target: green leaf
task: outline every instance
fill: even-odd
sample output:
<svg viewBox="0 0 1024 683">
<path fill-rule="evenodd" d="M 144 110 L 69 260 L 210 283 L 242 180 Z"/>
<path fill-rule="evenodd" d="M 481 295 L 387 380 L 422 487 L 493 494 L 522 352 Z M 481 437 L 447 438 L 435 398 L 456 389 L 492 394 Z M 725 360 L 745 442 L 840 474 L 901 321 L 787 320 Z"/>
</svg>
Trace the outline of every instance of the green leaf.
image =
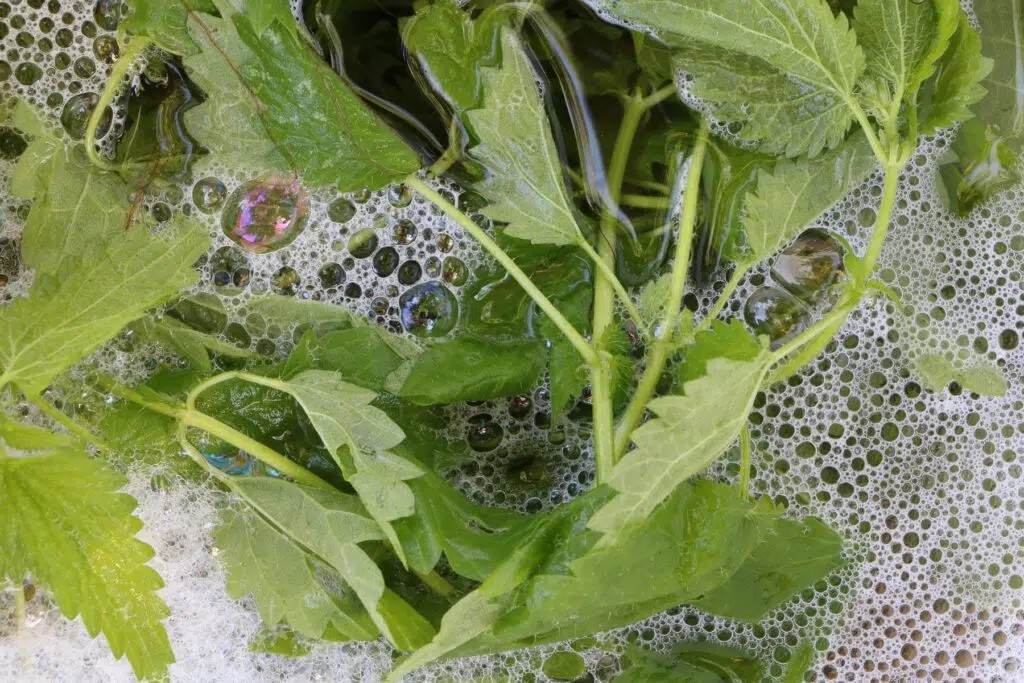
<svg viewBox="0 0 1024 683">
<path fill-rule="evenodd" d="M 892 102 L 899 102 L 916 95 L 918 87 L 935 72 L 936 63 L 946 51 L 951 37 L 956 30 L 959 8 L 957 0 L 860 0 L 856 6 L 854 24 L 859 42 L 866 56 L 865 87 L 869 96 L 873 93 L 883 97 L 881 112 L 888 117 L 887 105 Z"/>
<path fill-rule="evenodd" d="M 201 50 L 183 60 L 194 82 L 208 95 L 206 102 L 184 113 L 185 125 L 189 132 L 223 163 L 244 167 L 298 173 L 305 183 L 315 186 L 334 186 L 343 191 L 379 187 L 402 178 L 418 168 L 418 158 L 389 127 L 380 121 L 295 31 L 276 20 L 259 33 L 252 23 L 265 15 L 254 13 L 261 3 L 247 3 L 240 10 L 238 0 L 214 0 L 221 17 L 191 12 L 188 20 L 190 35 Z"/>
<path fill-rule="evenodd" d="M 23 231 L 21 253 L 23 261 L 40 273 L 55 274 L 64 259 L 75 256 L 84 260 L 96 257 L 109 242 L 127 229 L 129 205 L 127 201 L 129 191 L 126 185 L 117 175 L 100 171 L 90 164 L 77 147 L 67 146 L 56 151 L 38 171 L 39 185 Z"/>
<path fill-rule="evenodd" d="M 313 368 L 338 372 L 345 381 L 373 391 L 395 390 L 393 384 L 399 383 L 411 364 L 423 352 L 415 343 L 375 326 L 366 326 L 331 332 L 298 346 L 287 364 L 289 376 L 301 370 Z M 304 360 L 298 357 L 304 355 Z"/>
<path fill-rule="evenodd" d="M 741 263 L 754 264 L 772 255 L 793 239 L 811 222 L 866 178 L 877 167 L 877 162 L 864 136 L 859 133 L 837 149 L 813 159 L 804 159 L 779 162 L 771 172 L 763 171 L 758 172 L 757 190 L 748 193 L 744 209 L 742 244 L 732 246 L 731 258 Z"/>
<path fill-rule="evenodd" d="M 706 375 L 709 362 L 716 358 L 723 358 L 734 361 L 751 361 L 757 358 L 762 351 L 762 346 L 739 319 L 734 319 L 727 322 L 716 320 L 711 323 L 710 328 L 697 334 L 692 343 L 682 348 L 681 352 L 682 358 L 678 368 L 677 386 L 681 389 L 689 382 Z"/>
<path fill-rule="evenodd" d="M 239 477 L 231 480 L 231 487 L 264 518 L 286 534 L 296 543 L 309 550 L 335 569 L 356 594 L 380 631 L 399 649 L 414 649 L 429 641 L 434 631 L 428 622 L 386 586 L 380 570 L 358 543 L 382 539 L 380 527 L 369 517 L 359 500 L 351 496 L 299 485 L 273 478 Z"/>
<path fill-rule="evenodd" d="M 648 406 L 657 416 L 634 431 L 630 438 L 637 447 L 625 455 L 608 477 L 608 484 L 619 493 L 590 520 L 590 528 L 603 532 L 602 545 L 613 543 L 623 530 L 649 517 L 654 509 L 685 481 L 700 472 L 721 455 L 736 438 L 746 419 L 754 398 L 761 385 L 768 367 L 767 354 L 763 352 L 753 359 L 739 362 L 719 358 L 707 363 L 707 375 L 684 385 L 686 396 L 668 396 L 654 399 Z"/>
<path fill-rule="evenodd" d="M 117 492 L 126 480 L 82 451 L 63 450 L 31 457 L 11 457 L 0 450 L 0 496 L 4 510 L 0 518 L 0 576 L 19 583 L 28 574 L 52 592 L 63 614 L 70 619 L 80 616 L 90 636 L 103 633 L 115 658 L 127 657 L 137 678 L 163 678 L 174 659 L 162 621 L 170 612 L 156 593 L 164 585 L 157 573 L 145 564 L 154 556 L 151 548 L 134 538 L 143 524 L 131 514 L 137 504 L 131 497 Z"/>
<path fill-rule="evenodd" d="M 707 101 L 715 118 L 744 125 L 739 135 L 768 153 L 815 154 L 840 142 L 854 116 L 848 104 L 854 100 L 855 86 L 865 67 L 865 58 L 844 15 L 834 16 L 828 6 L 818 0 L 771 0 L 767 2 L 722 2 L 718 0 L 641 0 L 630 2 L 588 0 L 587 5 L 625 25 L 642 27 L 680 50 L 679 65 L 694 76 L 693 93 Z"/>
<path fill-rule="evenodd" d="M 918 356 L 914 361 L 914 365 L 926 388 L 937 392 L 946 388 L 951 382 L 956 381 L 968 390 L 983 396 L 1004 396 L 1008 388 L 1007 380 L 999 367 L 984 360 L 978 360 L 965 369 L 958 369 L 947 356 L 937 353 L 929 353 Z"/>
<path fill-rule="evenodd" d="M 256 356 L 250 351 L 224 341 L 213 335 L 198 331 L 174 318 L 163 317 L 159 319 L 142 318 L 131 329 L 142 339 L 152 339 L 179 355 L 199 370 L 208 373 L 212 371 L 211 355 L 250 361 Z"/>
<path fill-rule="evenodd" d="M 22 199 L 31 199 L 47 187 L 47 180 L 42 172 L 48 161 L 61 147 L 60 140 L 53 136 L 33 109 L 23 100 L 18 100 L 14 108 L 11 121 L 14 127 L 32 139 L 28 146 L 17 159 L 10 181 L 10 191 L 13 196 Z"/>
<path fill-rule="evenodd" d="M 478 107 L 481 103 L 483 89 L 481 67 L 494 62 L 497 55 L 498 13 L 486 10 L 475 21 L 453 0 L 440 0 L 419 8 L 415 15 L 402 22 L 402 40 L 409 53 L 416 61 L 434 90 L 445 99 L 456 114 L 461 116 L 466 110 Z"/>
<path fill-rule="evenodd" d="M 289 29 L 294 35 L 298 29 L 295 19 L 292 13 L 289 0 L 249 0 L 247 9 L 255 34 L 261 37 L 274 22 L 278 21 L 283 28 Z"/>
<path fill-rule="evenodd" d="M 414 495 L 405 481 L 422 475 L 423 469 L 389 451 L 405 439 L 403 431 L 380 409 L 370 405 L 378 394 L 343 381 L 338 373 L 319 370 L 307 370 L 287 381 L 271 381 L 268 385 L 293 396 L 303 409 L 347 480 L 357 492 L 372 516 L 380 525 L 401 560 L 405 560 L 400 542 L 390 522 L 413 514 L 415 510 Z"/>
<path fill-rule="evenodd" d="M 561 650 L 546 657 L 541 668 L 545 676 L 556 681 L 574 681 L 586 673 L 586 663 L 580 654 L 571 651 Z"/>
<path fill-rule="evenodd" d="M 473 186 L 491 203 L 481 211 L 490 218 L 507 224 L 506 235 L 538 244 L 571 245 L 582 239 L 564 182 L 562 168 L 538 87 L 536 74 L 515 32 L 506 26 L 500 30 L 502 63 L 500 68 L 483 68 L 484 107 L 467 112 L 466 117 L 479 142 L 470 149 L 470 155 L 485 166 L 488 172 L 486 178 Z"/>
<path fill-rule="evenodd" d="M 132 404 L 122 404 L 103 413 L 99 423 L 99 431 L 104 441 L 117 456 L 120 462 L 140 462 L 160 468 L 170 468 L 180 473 L 195 471 L 195 464 L 188 458 L 183 456 L 176 434 L 177 422 L 172 418 Z"/>
<path fill-rule="evenodd" d="M 537 384 L 545 364 L 544 346 L 536 340 L 506 342 L 462 337 L 439 343 L 430 347 L 415 360 L 405 381 L 395 393 L 417 405 L 432 405 L 466 401 L 484 400 L 526 393 Z"/>
<path fill-rule="evenodd" d="M 0 414 L 0 446 L 5 445 L 10 448 L 23 451 L 33 451 L 72 448 L 79 444 L 77 439 L 67 434 L 53 432 L 49 430 L 13 421 Z"/>
<path fill-rule="evenodd" d="M 974 8 L 981 30 L 983 52 L 994 59 L 994 67 L 984 82 L 988 93 L 978 106 L 978 115 L 985 123 L 993 125 L 1001 137 L 1017 139 L 1018 143 L 1024 138 L 1024 9 L 1016 2 L 978 2 Z"/>
<path fill-rule="evenodd" d="M 537 333 L 548 341 L 549 349 L 549 382 L 551 413 L 551 422 L 555 424 L 564 411 L 581 395 L 589 382 L 589 370 L 579 352 L 565 337 L 548 317 L 538 315 Z M 555 303 L 561 313 L 577 329 L 585 332 L 589 330 L 591 310 L 593 301 L 593 284 L 585 280 L 569 286 L 566 292 L 564 282 L 558 287 L 544 287 L 544 291 Z"/>
<path fill-rule="evenodd" d="M 357 317 L 343 306 L 316 301 L 269 295 L 252 299 L 246 302 L 247 311 L 262 318 L 267 322 L 272 322 L 282 325 L 311 325 L 315 331 L 322 333 L 337 329 L 346 329 L 366 324 L 363 320 Z"/>
<path fill-rule="evenodd" d="M 676 647 L 668 654 L 653 653 L 636 646 L 627 648 L 623 673 L 615 679 L 615 683 L 655 683 L 661 681 L 679 683 L 761 683 L 764 679 L 763 669 L 758 661 L 740 650 L 702 643 L 685 643 Z"/>
<path fill-rule="evenodd" d="M 162 303 L 196 280 L 193 264 L 210 244 L 205 230 L 194 226 L 182 226 L 180 222 L 156 236 L 139 226 L 112 239 L 100 256 L 87 261 L 67 260 L 59 278 L 37 277 L 27 299 L 19 299 L 0 312 L 0 363 L 3 367 L 0 385 L 13 383 L 26 393 L 40 393 L 61 372 L 85 356 L 147 310 Z"/>
<path fill-rule="evenodd" d="M 938 63 L 934 81 L 927 95 L 927 100 L 922 107 L 922 118 L 921 131 L 925 134 L 932 134 L 937 130 L 974 117 L 971 108 L 984 98 L 986 91 L 982 84 L 993 68 L 993 61 L 982 55 L 982 38 L 974 28 L 965 12 L 960 11 L 958 15 L 958 25 L 947 50 Z"/>
<path fill-rule="evenodd" d="M 119 27 L 132 34 L 149 37 L 161 48 L 174 54 L 189 55 L 196 53 L 199 49 L 190 36 L 187 24 L 189 13 L 193 11 L 212 12 L 216 10 L 211 0 L 126 0 L 130 10 L 121 23 Z"/>
<path fill-rule="evenodd" d="M 337 576 L 328 571 L 287 536 L 272 527 L 259 516 L 226 509 L 213 538 L 219 551 L 218 559 L 225 569 L 228 595 L 237 599 L 251 594 L 264 623 L 270 627 L 285 623 L 298 633 L 310 638 L 321 639 L 331 628 L 346 640 L 371 640 L 380 635 L 368 613 L 338 582 Z"/>
<path fill-rule="evenodd" d="M 779 520 L 772 535 L 766 537 L 750 556 L 726 582 L 694 601 L 694 605 L 720 616 L 755 623 L 791 597 L 835 569 L 839 564 L 842 542 L 838 534 L 820 521 L 812 518 L 801 522 Z"/>
</svg>

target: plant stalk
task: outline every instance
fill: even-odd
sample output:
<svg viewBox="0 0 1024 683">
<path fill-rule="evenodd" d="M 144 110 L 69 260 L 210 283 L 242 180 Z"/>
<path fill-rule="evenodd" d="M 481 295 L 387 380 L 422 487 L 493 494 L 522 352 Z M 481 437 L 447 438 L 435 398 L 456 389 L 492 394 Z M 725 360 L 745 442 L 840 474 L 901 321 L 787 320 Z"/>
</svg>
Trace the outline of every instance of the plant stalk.
<svg viewBox="0 0 1024 683">
<path fill-rule="evenodd" d="M 119 171 L 120 167 L 109 162 L 100 155 L 96 148 L 96 135 L 107 107 L 112 103 L 120 90 L 124 80 L 137 59 L 153 44 L 150 39 L 140 36 L 136 36 L 127 44 L 122 54 L 115 63 L 112 68 L 105 87 L 88 121 L 85 133 L 85 148 L 88 157 L 93 164 L 102 169 L 110 171 Z"/>
<path fill-rule="evenodd" d="M 740 475 L 738 486 L 744 498 L 749 499 L 750 495 L 751 457 L 751 440 L 749 426 L 745 425 L 740 432 L 739 446 L 740 452 Z"/>
<path fill-rule="evenodd" d="M 677 336 L 677 330 L 688 271 L 700 191 L 701 174 L 710 130 L 702 124 L 689 162 L 686 186 L 683 198 L 683 208 L 672 269 L 669 295 L 666 302 L 665 313 L 656 338 L 649 352 L 645 369 L 635 392 L 622 416 L 615 433 L 614 456 L 616 462 L 629 446 L 630 436 L 644 415 L 647 405 L 654 393 Z"/>
<path fill-rule="evenodd" d="M 614 414 L 609 363 L 602 357 L 602 363 L 591 366 L 591 384 L 593 415 L 593 437 L 598 484 L 607 481 L 616 462 L 614 440 Z M 643 116 L 648 108 L 640 95 L 636 93 L 625 100 L 622 121 L 614 144 L 607 174 L 610 195 L 616 203 L 620 195 L 631 148 Z M 603 270 L 599 269 L 595 275 L 595 284 L 592 326 L 593 339 L 599 346 L 606 331 L 613 323 L 615 291 L 614 286 Z M 606 211 L 601 215 L 598 250 L 599 260 L 613 270 L 615 262 L 617 239 L 615 215 Z"/>
<path fill-rule="evenodd" d="M 598 354 L 590 344 L 561 313 L 557 308 L 537 287 L 515 262 L 483 229 L 478 226 L 465 214 L 415 175 L 411 175 L 403 181 L 406 186 L 417 192 L 440 209 L 471 235 L 509 274 L 553 322 L 587 362 L 591 366 L 598 364 L 599 360 Z"/>
<path fill-rule="evenodd" d="M 41 396 L 36 394 L 25 394 L 26 399 L 46 415 L 83 441 L 102 449 L 106 449 L 106 444 L 98 437 L 64 413 L 53 406 Z"/>
</svg>

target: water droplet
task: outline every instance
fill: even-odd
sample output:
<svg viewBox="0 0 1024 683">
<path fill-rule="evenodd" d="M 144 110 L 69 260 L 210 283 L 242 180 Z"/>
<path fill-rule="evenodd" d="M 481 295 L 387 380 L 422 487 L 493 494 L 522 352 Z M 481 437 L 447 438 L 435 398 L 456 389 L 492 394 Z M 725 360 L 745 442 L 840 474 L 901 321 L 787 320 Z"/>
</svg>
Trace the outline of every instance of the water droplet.
<svg viewBox="0 0 1024 683">
<path fill-rule="evenodd" d="M 443 280 L 457 286 L 464 284 L 468 278 L 468 268 L 464 262 L 455 257 L 446 257 L 443 263 Z"/>
<path fill-rule="evenodd" d="M 321 286 L 326 289 L 330 289 L 338 286 L 344 283 L 346 278 L 345 272 L 341 265 L 333 262 L 329 262 L 322 266 L 318 272 L 318 276 Z"/>
<path fill-rule="evenodd" d="M 810 312 L 800 300 L 783 290 L 772 287 L 760 287 L 749 296 L 744 307 L 744 316 L 746 321 L 757 333 L 766 335 L 770 338 L 773 348 L 777 348 L 793 337 L 805 328 Z"/>
<path fill-rule="evenodd" d="M 207 177 L 198 181 L 193 188 L 192 198 L 195 205 L 202 213 L 213 213 L 221 208 L 226 198 L 227 192 L 225 185 L 219 179 L 212 177 Z"/>
<path fill-rule="evenodd" d="M 403 219 L 398 221 L 392 233 L 394 242 L 398 244 L 405 245 L 412 243 L 416 239 L 417 229 L 413 222 L 406 219 Z"/>
<path fill-rule="evenodd" d="M 94 93 L 80 93 L 67 100 L 60 117 L 61 125 L 71 138 L 79 140 L 84 138 L 89 120 L 100 98 Z M 101 138 L 109 129 L 112 119 L 112 109 L 106 108 L 97 131 L 97 137 Z"/>
<path fill-rule="evenodd" d="M 351 254 L 357 258 L 366 258 L 372 255 L 378 245 L 378 239 L 375 233 L 369 229 L 363 229 L 353 235 L 348 242 L 348 248 Z"/>
<path fill-rule="evenodd" d="M 501 426 L 488 414 L 480 414 L 469 419 L 470 425 L 467 434 L 467 443 L 475 452 L 489 452 L 500 446 L 504 436 L 504 432 Z"/>
<path fill-rule="evenodd" d="M 805 232 L 791 245 L 780 254 L 773 265 L 771 273 L 773 279 L 792 294 L 809 302 L 815 302 L 844 275 L 843 261 L 845 254 L 845 247 L 834 235 L 822 230 L 812 229 Z"/>
<path fill-rule="evenodd" d="M 331 203 L 328 208 L 328 216 L 332 222 L 344 223 L 352 219 L 356 213 L 356 208 L 354 204 L 345 197 L 340 197 Z"/>
<path fill-rule="evenodd" d="M 422 269 L 419 263 L 415 261 L 410 260 L 403 263 L 398 270 L 397 278 L 400 283 L 404 285 L 411 285 L 416 283 L 422 275 Z"/>
<path fill-rule="evenodd" d="M 281 249 L 289 244 L 303 231 L 308 215 L 309 203 L 304 191 L 296 180 L 269 178 L 249 182 L 237 189 L 227 201 L 222 223 L 225 235 L 247 250 L 256 253 L 264 253 Z"/>
<path fill-rule="evenodd" d="M 386 247 L 379 250 L 373 257 L 373 268 L 379 277 L 386 277 L 392 274 L 399 265 L 400 258 L 396 250 L 391 247 Z"/>
<path fill-rule="evenodd" d="M 14 72 L 15 77 L 19 83 L 26 86 L 31 85 L 38 81 L 43 76 L 43 71 L 37 65 L 26 62 L 17 66 Z"/>
<path fill-rule="evenodd" d="M 120 54 L 120 48 L 114 36 L 104 35 L 95 39 L 93 46 L 94 55 L 102 62 L 109 64 L 116 62 Z"/>
<path fill-rule="evenodd" d="M 409 205 L 412 200 L 412 191 L 404 185 L 399 184 L 390 187 L 388 191 L 388 200 L 392 207 L 397 208 L 403 208 Z"/>
<path fill-rule="evenodd" d="M 458 314 L 458 303 L 454 295 L 440 283 L 430 282 L 415 286 L 404 293 L 399 300 L 402 324 L 405 330 L 418 337 L 440 337 L 451 331 L 457 322 Z"/>
<path fill-rule="evenodd" d="M 97 25 L 102 28 L 111 31 L 116 29 L 120 20 L 121 8 L 122 0 L 97 0 L 94 10 L 94 19 Z"/>
<path fill-rule="evenodd" d="M 297 271 L 293 267 L 286 266 L 281 268 L 274 273 L 272 286 L 274 293 L 284 296 L 293 296 L 301 283 L 301 279 Z"/>
<path fill-rule="evenodd" d="M 210 260 L 209 265 L 214 286 L 223 293 L 232 293 L 246 286 L 251 276 L 248 262 L 243 253 L 233 247 L 222 247 L 215 251 Z"/>
<path fill-rule="evenodd" d="M 76 75 L 82 78 L 89 78 L 95 74 L 96 68 L 94 61 L 90 58 L 86 57 L 81 57 L 75 61 L 73 69 Z"/>
<path fill-rule="evenodd" d="M 508 408 L 510 416 L 520 419 L 524 418 L 529 415 L 533 408 L 533 401 L 529 395 L 512 396 L 509 400 Z"/>
<path fill-rule="evenodd" d="M 353 193 L 352 196 L 353 201 L 360 204 L 367 202 L 371 196 L 371 190 L 364 188 Z"/>
<path fill-rule="evenodd" d="M 19 157 L 27 148 L 28 142 L 19 132 L 10 127 L 0 127 L 0 159 L 13 160 Z"/>
</svg>

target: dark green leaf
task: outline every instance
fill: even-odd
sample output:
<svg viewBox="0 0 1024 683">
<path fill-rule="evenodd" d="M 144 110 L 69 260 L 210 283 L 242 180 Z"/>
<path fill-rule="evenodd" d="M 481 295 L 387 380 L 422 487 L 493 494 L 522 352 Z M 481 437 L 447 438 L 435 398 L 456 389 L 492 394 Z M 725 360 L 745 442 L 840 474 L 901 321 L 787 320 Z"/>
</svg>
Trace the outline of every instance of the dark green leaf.
<svg viewBox="0 0 1024 683">
<path fill-rule="evenodd" d="M 947 50 L 938 63 L 935 77 L 928 87 L 922 106 L 921 131 L 927 134 L 973 117 L 972 107 L 982 100 L 987 92 L 982 84 L 993 68 L 993 61 L 982 56 L 982 39 L 966 15 L 961 9 L 958 13 L 958 25 Z"/>
</svg>

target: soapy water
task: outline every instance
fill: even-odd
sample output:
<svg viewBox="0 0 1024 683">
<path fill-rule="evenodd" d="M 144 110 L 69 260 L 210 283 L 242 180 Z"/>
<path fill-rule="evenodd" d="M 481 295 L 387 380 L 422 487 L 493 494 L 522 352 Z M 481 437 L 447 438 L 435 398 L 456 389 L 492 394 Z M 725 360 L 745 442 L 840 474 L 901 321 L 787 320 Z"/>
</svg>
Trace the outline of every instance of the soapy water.
<svg viewBox="0 0 1024 683">
<path fill-rule="evenodd" d="M 751 419 L 754 450 L 751 490 L 786 505 L 793 516 L 817 515 L 845 535 L 847 565 L 753 627 L 720 619 L 690 608 L 675 609 L 580 646 L 579 653 L 594 680 L 612 680 L 618 671 L 617 656 L 628 641 L 662 651 L 681 641 L 705 640 L 746 649 L 782 671 L 784 651 L 808 640 L 818 648 L 816 681 L 1024 681 L 1022 458 L 1024 443 L 1023 347 L 1024 188 L 1012 188 L 964 220 L 945 213 L 935 187 L 936 166 L 950 140 L 948 134 L 926 141 L 905 174 L 879 276 L 900 294 L 909 314 L 880 298 L 863 304 L 818 359 L 798 375 L 759 396 Z M 187 212 L 208 224 L 214 241 L 194 292 L 218 295 L 240 342 L 286 351 L 291 330 L 246 331 L 248 299 L 271 291 L 342 305 L 410 337 L 447 334 L 462 297 L 487 261 L 466 234 L 401 185 L 371 193 L 304 192 L 305 227 L 288 233 L 289 242 L 266 254 L 242 248 L 225 232 L 224 209 L 262 179 L 201 161 L 188 182 L 147 198 L 147 211 Z M 254 653 L 248 647 L 262 628 L 252 604 L 227 597 L 210 536 L 225 497 L 207 488 L 141 469 L 131 471 L 128 492 L 140 500 L 141 538 L 155 547 L 154 565 L 168 585 L 161 593 L 173 611 L 167 623 L 178 662 L 171 667 L 173 680 L 206 681 L 320 680 L 379 681 L 394 655 L 381 643 L 319 646 L 299 660 Z M 552 425 L 544 386 L 522 397 L 448 408 L 452 435 L 466 439 L 474 459 L 445 475 L 478 502 L 532 511 L 558 505 L 591 485 L 593 475 L 584 401 Z M 117 43 L 108 2 L 97 15 L 40 0 L 0 3 L 0 21 L 11 28 L 1 39 L 0 88 L 29 100 L 56 128 L 75 138 L 87 94 L 101 91 Z M 90 639 L 79 621 L 67 623 L 41 590 L 31 602 L 25 631 L 14 636 L 8 597 L 0 607 L 0 680 L 129 681 L 130 668 L 112 658 L 102 639 Z M 999 364 L 1011 384 L 1007 397 L 980 398 L 955 385 L 935 393 L 924 388 L 914 369 L 914 358 L 941 350 L 964 364 L 981 357 Z M 420 680 L 473 680 L 481 676 L 544 679 L 543 658 L 566 645 L 437 664 L 416 676 Z M 812 226 L 844 237 L 857 250 L 865 245 L 881 185 L 872 177 Z M 0 296 L 6 301 L 25 292 L 33 275 L 17 262 L 17 238 L 28 207 L 1 192 L 4 219 L 0 232 Z M 774 262 L 750 274 L 729 304 L 727 314 L 741 317 L 758 291 L 812 305 L 792 283 L 792 264 Z M 94 356 L 107 369 L 129 380 L 143 378 L 153 364 L 113 346 Z M 739 459 L 733 453 L 710 470 L 711 477 L 735 478 Z M 714 298 L 715 283 L 696 293 L 697 310 L 707 310 Z M 473 200 L 449 183 L 439 188 L 474 212 Z M 0 154 L 4 183 L 11 169 L 11 155 Z M 226 467 L 245 465 L 243 454 L 233 454 Z M 122 118 L 115 107 L 109 126 L 115 132 Z M 38 76 L 29 66 L 46 64 Z"/>
</svg>

